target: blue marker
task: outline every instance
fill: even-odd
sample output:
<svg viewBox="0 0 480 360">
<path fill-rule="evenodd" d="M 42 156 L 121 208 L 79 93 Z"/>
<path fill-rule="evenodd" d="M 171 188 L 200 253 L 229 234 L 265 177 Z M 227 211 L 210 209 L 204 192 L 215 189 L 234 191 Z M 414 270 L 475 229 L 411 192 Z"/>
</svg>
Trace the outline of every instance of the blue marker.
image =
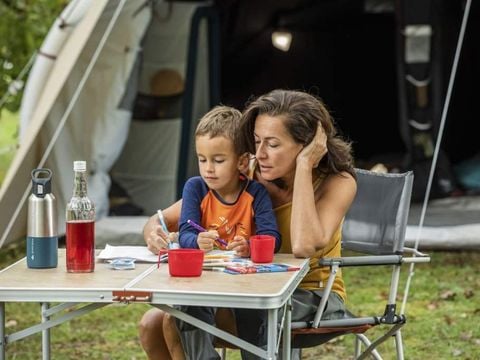
<svg viewBox="0 0 480 360">
<path fill-rule="evenodd" d="M 187 222 L 187 223 L 193 227 L 197 230 L 201 232 L 206 232 L 208 231 L 201 226 L 192 221 L 193 220 L 188 219 Z M 216 241 L 217 241 L 224 246 L 227 246 L 227 242 L 224 240 L 220 238 L 217 238 Z"/>
<path fill-rule="evenodd" d="M 169 233 L 168 229 L 166 225 L 164 217 L 162 211 L 159 209 L 157 212 L 159 219 L 161 225 L 164 232 L 168 235 Z"/>
<path fill-rule="evenodd" d="M 162 211 L 159 209 L 157 212 L 159 219 L 159 221 L 161 225 L 163 230 L 168 237 L 169 233 L 169 232 L 167 227 L 165 221 Z M 169 249 L 174 249 L 179 248 L 179 244 L 178 243 L 169 241 L 168 246 Z"/>
</svg>

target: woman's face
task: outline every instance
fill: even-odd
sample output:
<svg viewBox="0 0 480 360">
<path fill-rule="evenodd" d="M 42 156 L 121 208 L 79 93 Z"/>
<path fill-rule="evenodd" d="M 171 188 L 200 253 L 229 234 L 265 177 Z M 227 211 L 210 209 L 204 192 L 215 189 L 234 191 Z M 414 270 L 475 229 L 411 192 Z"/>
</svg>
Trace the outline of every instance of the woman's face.
<svg viewBox="0 0 480 360">
<path fill-rule="evenodd" d="M 281 116 L 275 117 L 264 114 L 256 117 L 254 134 L 256 149 L 256 156 L 262 177 L 267 180 L 283 179 L 287 181 L 294 176 L 296 165 L 296 158 L 298 154 L 303 148 L 302 144 L 296 143 L 291 136 L 284 125 L 284 122 Z"/>
</svg>

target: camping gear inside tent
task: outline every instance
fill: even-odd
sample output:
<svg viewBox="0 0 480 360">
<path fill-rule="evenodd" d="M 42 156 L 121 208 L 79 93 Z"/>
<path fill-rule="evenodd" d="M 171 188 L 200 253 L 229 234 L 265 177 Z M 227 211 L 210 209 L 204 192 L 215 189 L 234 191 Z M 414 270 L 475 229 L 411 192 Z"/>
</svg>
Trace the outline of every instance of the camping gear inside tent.
<svg viewBox="0 0 480 360">
<path fill-rule="evenodd" d="M 20 147 L 5 179 L 0 194 L 1 213 L 13 215 L 0 217 L 1 244 L 24 236 L 26 229 L 25 198 L 29 191 L 29 175 L 32 168 L 46 165 L 56 175 L 53 190 L 57 196 L 59 233 L 64 233 L 64 206 L 71 195 L 72 175 L 70 169 L 74 160 L 86 160 L 89 173 L 89 193 L 96 205 L 98 220 L 108 216 L 110 179 L 109 173 L 111 169 L 117 183 L 126 188 L 131 197 L 149 213 L 174 201 L 177 197 L 177 182 L 195 173 L 196 165 L 192 151 L 192 119 L 197 119 L 218 101 L 210 81 L 215 81 L 213 40 L 215 13 L 210 11 L 203 2 L 146 2 L 142 0 L 121 1 L 111 0 L 94 1 L 76 0 L 69 4 L 52 28 L 34 66 L 26 88 L 22 108 L 22 137 Z M 155 106 L 172 107 L 171 111 L 153 114 L 148 122 L 131 122 L 132 112 L 135 106 L 137 91 L 146 96 L 150 95 Z M 46 61 L 54 62 L 44 67 Z M 136 232 L 141 235 L 140 225 Z M 170 81 L 168 86 L 161 82 Z M 175 102 L 181 102 L 175 109 Z"/>
</svg>

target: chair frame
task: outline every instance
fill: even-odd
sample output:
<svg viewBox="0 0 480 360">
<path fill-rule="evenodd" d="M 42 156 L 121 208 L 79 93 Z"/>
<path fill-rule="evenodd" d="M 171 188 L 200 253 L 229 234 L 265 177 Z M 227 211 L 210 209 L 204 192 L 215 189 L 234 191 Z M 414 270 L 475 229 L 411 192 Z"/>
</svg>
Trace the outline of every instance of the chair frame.
<svg viewBox="0 0 480 360">
<path fill-rule="evenodd" d="M 379 174 L 366 170 L 356 169 L 357 176 L 368 177 L 399 177 L 404 178 L 403 187 L 398 204 L 397 215 L 395 223 L 396 229 L 395 235 L 396 239 L 391 250 L 386 253 L 383 248 L 382 254 L 371 255 L 373 251 L 367 247 L 363 247 L 353 240 L 351 248 L 348 242 L 343 244 L 344 249 L 349 249 L 370 254 L 362 256 L 353 256 L 334 258 L 324 258 L 319 260 L 319 265 L 330 267 L 330 275 L 324 290 L 324 294 L 320 303 L 314 320 L 308 323 L 304 322 L 298 322 L 292 323 L 292 336 L 302 336 L 302 334 L 319 334 L 320 341 L 318 345 L 327 341 L 334 337 L 345 334 L 352 333 L 356 335 L 355 350 L 355 359 L 364 359 L 370 354 L 376 359 L 382 359 L 376 348 L 390 337 L 394 336 L 396 348 L 397 359 L 404 360 L 403 344 L 400 329 L 406 324 L 406 316 L 396 312 L 396 300 L 401 268 L 403 264 L 426 263 L 430 261 L 430 257 L 416 250 L 404 247 L 404 243 L 413 181 L 413 172 L 408 172 L 401 174 Z M 386 264 L 392 266 L 392 272 L 390 282 L 390 290 L 387 303 L 383 314 L 366 317 L 356 317 L 334 320 L 321 320 L 338 270 L 343 267 L 364 266 L 385 266 Z M 363 333 L 375 325 L 390 325 L 389 330 L 373 341 L 369 340 Z M 324 342 L 320 339 L 327 334 L 331 334 Z M 349 222 L 349 213 L 346 214 L 345 222 Z M 358 188 L 356 202 L 358 193 L 364 189 Z M 367 348 L 362 351 L 362 344 Z M 412 256 L 404 256 L 407 252 Z M 369 206 L 375 206 L 375 203 L 369 204 Z"/>
<path fill-rule="evenodd" d="M 369 355 L 378 360 L 383 359 L 376 348 L 390 337 L 394 337 L 397 359 L 404 360 L 404 353 L 401 329 L 406 323 L 406 315 L 397 313 L 396 301 L 402 264 L 429 263 L 431 258 L 415 249 L 404 247 L 404 243 L 413 182 L 413 172 L 409 171 L 401 174 L 383 174 L 361 169 L 355 169 L 357 177 L 357 194 L 351 207 L 344 220 L 342 244 L 343 249 L 351 250 L 367 255 L 332 258 L 323 258 L 319 260 L 319 265 L 330 268 L 330 274 L 314 319 L 309 322 L 292 322 L 291 332 L 284 339 L 292 342 L 292 347 L 296 348 L 295 338 L 305 335 L 313 336 L 315 344 L 304 347 L 316 346 L 326 342 L 335 337 L 346 334 L 354 334 L 356 337 L 354 353 L 355 359 L 364 359 Z M 356 317 L 348 311 L 348 317 L 335 320 L 322 320 L 329 296 L 339 269 L 345 267 L 356 267 L 359 266 L 392 266 L 389 296 L 383 313 L 365 317 Z M 355 222 L 355 209 L 361 202 L 361 206 L 376 210 L 373 222 L 373 226 L 381 225 L 382 209 L 379 203 L 381 195 L 374 192 L 375 196 L 368 196 L 373 188 L 368 178 L 376 179 L 373 181 L 390 182 L 389 178 L 401 184 L 395 184 L 395 192 L 386 194 L 392 198 L 391 211 L 395 211 L 394 224 L 388 224 L 393 228 L 392 235 L 386 235 L 387 231 L 379 231 L 376 237 L 380 246 L 366 242 L 361 237 L 356 235 L 359 224 Z M 368 329 L 378 325 L 390 326 L 387 331 L 372 341 L 364 334 Z M 292 306 L 289 300 L 280 318 L 291 317 Z M 221 352 L 223 360 L 226 354 L 224 347 Z M 289 359 L 291 354 L 284 354 L 285 358 Z"/>
</svg>

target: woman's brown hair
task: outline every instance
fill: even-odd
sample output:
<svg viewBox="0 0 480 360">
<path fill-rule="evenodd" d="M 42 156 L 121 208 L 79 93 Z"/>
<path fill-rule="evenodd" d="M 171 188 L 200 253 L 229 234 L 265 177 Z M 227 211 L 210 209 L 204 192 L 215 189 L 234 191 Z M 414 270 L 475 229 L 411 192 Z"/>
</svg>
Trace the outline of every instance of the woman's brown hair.
<svg viewBox="0 0 480 360">
<path fill-rule="evenodd" d="M 245 143 L 244 148 L 251 153 L 255 153 L 254 129 L 257 116 L 264 115 L 282 118 L 285 126 L 295 142 L 306 146 L 312 141 L 319 122 L 327 135 L 327 153 L 320 162 L 316 169 L 319 174 L 336 174 L 346 171 L 355 177 L 351 144 L 338 135 L 332 117 L 321 99 L 302 91 L 276 89 L 255 99 L 248 104 L 242 115 L 241 128 L 241 138 Z"/>
</svg>

